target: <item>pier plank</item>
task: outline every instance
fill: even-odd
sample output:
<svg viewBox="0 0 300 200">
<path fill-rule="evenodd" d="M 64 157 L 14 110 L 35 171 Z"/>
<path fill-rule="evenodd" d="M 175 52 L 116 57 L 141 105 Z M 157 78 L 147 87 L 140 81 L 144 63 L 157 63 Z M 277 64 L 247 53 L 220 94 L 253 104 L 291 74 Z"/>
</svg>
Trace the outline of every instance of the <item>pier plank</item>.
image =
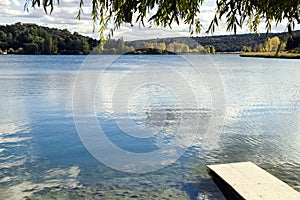
<svg viewBox="0 0 300 200">
<path fill-rule="evenodd" d="M 224 195 L 232 195 L 228 198 L 235 199 L 258 200 L 300 200 L 300 194 L 288 185 L 274 176 L 270 174 L 258 166 L 251 162 L 243 162 L 239 163 L 235 163 L 212 165 L 207 165 L 209 171 L 217 185 L 218 185 L 224 194 Z M 232 189 L 232 192 L 228 191 L 228 190 Z"/>
</svg>

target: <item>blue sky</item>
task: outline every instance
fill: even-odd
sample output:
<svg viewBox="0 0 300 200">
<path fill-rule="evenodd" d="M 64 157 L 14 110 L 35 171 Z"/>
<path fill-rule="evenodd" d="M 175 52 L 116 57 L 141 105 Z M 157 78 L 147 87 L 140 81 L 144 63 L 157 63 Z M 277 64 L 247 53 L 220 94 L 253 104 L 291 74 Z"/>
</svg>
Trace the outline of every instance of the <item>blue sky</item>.
<svg viewBox="0 0 300 200">
<path fill-rule="evenodd" d="M 93 28 L 91 16 L 91 7 L 90 0 L 84 0 L 85 4 L 83 11 L 82 19 L 80 21 L 76 19 L 78 10 L 79 0 L 60 0 L 60 4 L 56 7 L 51 15 L 46 15 L 42 8 L 29 9 L 29 12 L 25 11 L 24 6 L 27 0 L 2 0 L 0 3 L 0 24 L 12 24 L 18 22 L 31 23 L 35 23 L 39 25 L 62 29 L 66 28 L 72 32 L 76 31 L 82 34 L 96 38 L 100 35 L 97 32 L 93 33 Z M 125 40 L 145 39 L 170 37 L 189 36 L 188 26 L 182 23 L 178 26 L 174 24 L 172 29 L 164 29 L 159 27 L 145 28 L 141 28 L 137 25 L 132 26 L 126 25 L 121 27 L 115 34 L 114 38 L 119 38 L 123 36 Z M 205 31 L 208 27 L 214 15 L 215 3 L 216 0 L 206 0 L 201 9 L 201 13 L 199 17 L 203 26 L 201 35 L 206 35 Z M 226 31 L 226 27 L 224 23 L 221 23 L 213 35 L 233 34 Z M 276 27 L 273 27 L 273 32 L 281 32 L 285 30 L 286 21 Z M 246 25 L 244 28 L 237 31 L 239 33 L 250 33 Z M 259 31 L 261 32 L 265 32 L 264 24 L 261 24 Z M 299 30 L 299 25 L 295 28 Z"/>
</svg>

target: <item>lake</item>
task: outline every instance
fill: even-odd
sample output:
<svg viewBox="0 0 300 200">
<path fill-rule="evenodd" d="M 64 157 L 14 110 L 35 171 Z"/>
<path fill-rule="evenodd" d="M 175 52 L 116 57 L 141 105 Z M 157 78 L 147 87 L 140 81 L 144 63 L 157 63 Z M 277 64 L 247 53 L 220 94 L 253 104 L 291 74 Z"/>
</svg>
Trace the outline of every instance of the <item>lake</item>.
<svg viewBox="0 0 300 200">
<path fill-rule="evenodd" d="M 0 199 L 170 199 L 223 199 L 223 196 L 206 171 L 206 164 L 250 161 L 258 165 L 299 191 L 300 186 L 300 60 L 242 58 L 237 55 L 206 55 L 192 56 L 190 60 L 183 56 L 166 55 L 86 56 L 37 56 L 5 55 L 0 58 Z"/>
</svg>

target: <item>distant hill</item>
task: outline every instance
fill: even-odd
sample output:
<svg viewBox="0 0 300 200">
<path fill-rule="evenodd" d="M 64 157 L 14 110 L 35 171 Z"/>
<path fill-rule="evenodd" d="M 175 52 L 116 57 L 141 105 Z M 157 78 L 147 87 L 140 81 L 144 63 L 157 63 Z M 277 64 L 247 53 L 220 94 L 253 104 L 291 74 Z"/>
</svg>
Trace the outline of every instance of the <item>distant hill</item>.
<svg viewBox="0 0 300 200">
<path fill-rule="evenodd" d="M 141 40 L 126 42 L 126 45 L 133 46 L 139 45 L 137 44 L 140 43 L 147 42 L 158 43 L 163 42 L 167 45 L 173 42 L 179 42 L 184 43 L 190 46 L 190 48 L 195 48 L 197 44 L 198 45 L 206 46 L 210 45 L 215 47 L 216 52 L 240 52 L 243 46 L 255 47 L 255 46 L 265 42 L 266 36 L 265 34 L 240 34 L 238 35 L 232 35 L 212 36 L 196 37 L 192 37 L 192 41 L 191 39 L 186 37 L 168 38 L 157 39 L 147 40 Z M 282 37 L 282 33 L 270 33 L 269 38 L 277 36 L 281 38 Z M 295 30 L 294 35 L 300 35 L 300 31 L 296 31 Z M 294 43 L 291 40 L 290 43 Z"/>
<path fill-rule="evenodd" d="M 266 38 L 266 34 L 259 34 L 261 35 L 255 34 L 241 34 L 239 35 L 230 35 L 216 36 L 198 37 L 194 38 L 197 42 L 204 46 L 207 45 L 213 45 L 215 48 L 217 52 L 236 52 L 241 51 L 242 47 L 244 46 L 255 47 L 255 46 L 265 42 Z M 270 33 L 269 36 L 270 38 L 275 36 L 282 37 L 282 33 Z"/>
<path fill-rule="evenodd" d="M 88 54 L 90 53 L 119 54 L 130 52 L 136 53 L 145 51 L 134 51 L 137 49 L 148 49 L 148 53 L 170 52 L 181 53 L 187 53 L 191 52 L 196 53 L 201 53 L 206 52 L 210 53 L 219 52 L 240 52 L 243 46 L 254 47 L 265 42 L 266 36 L 265 34 L 252 34 L 230 35 L 216 36 L 194 37 L 190 38 L 186 37 L 168 38 L 131 41 L 123 41 L 123 39 L 113 40 L 108 41 L 104 46 L 104 49 L 94 48 L 99 44 L 98 40 L 81 35 L 76 32 L 71 33 L 66 29 L 61 30 L 54 28 L 43 27 L 35 24 L 23 23 L 20 22 L 12 25 L 0 26 L 0 52 L 19 54 Z M 287 44 L 286 49 L 290 51 L 300 51 L 300 31 L 295 31 L 293 40 L 289 39 Z M 270 38 L 275 36 L 282 37 L 283 33 L 269 33 Z M 159 49 L 163 51 L 153 51 L 150 49 Z"/>
<path fill-rule="evenodd" d="M 300 55 L 300 31 L 296 31 L 295 33 L 294 31 L 293 38 L 288 40 L 286 47 L 286 50 L 292 53 L 299 53 Z"/>
<path fill-rule="evenodd" d="M 0 26 L 0 50 L 3 52 L 19 54 L 89 54 L 91 50 L 99 44 L 97 40 L 78 34 L 77 32 L 71 33 L 66 29 L 60 30 L 55 28 L 51 28 L 39 26 L 35 24 L 24 23 L 20 23 L 20 22 L 13 25 Z"/>
</svg>

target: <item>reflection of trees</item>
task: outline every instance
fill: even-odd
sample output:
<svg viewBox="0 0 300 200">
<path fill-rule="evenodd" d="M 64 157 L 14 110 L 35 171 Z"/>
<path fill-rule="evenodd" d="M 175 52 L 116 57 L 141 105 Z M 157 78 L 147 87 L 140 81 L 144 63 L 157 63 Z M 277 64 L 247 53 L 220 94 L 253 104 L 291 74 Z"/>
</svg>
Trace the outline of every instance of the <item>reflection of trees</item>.
<svg viewBox="0 0 300 200">
<path fill-rule="evenodd" d="M 145 114 L 144 120 L 146 125 L 152 126 L 161 125 L 166 125 L 164 126 L 173 125 L 179 123 L 181 112 L 178 110 L 180 109 L 162 108 L 148 108 L 144 110 L 144 116 Z"/>
</svg>

